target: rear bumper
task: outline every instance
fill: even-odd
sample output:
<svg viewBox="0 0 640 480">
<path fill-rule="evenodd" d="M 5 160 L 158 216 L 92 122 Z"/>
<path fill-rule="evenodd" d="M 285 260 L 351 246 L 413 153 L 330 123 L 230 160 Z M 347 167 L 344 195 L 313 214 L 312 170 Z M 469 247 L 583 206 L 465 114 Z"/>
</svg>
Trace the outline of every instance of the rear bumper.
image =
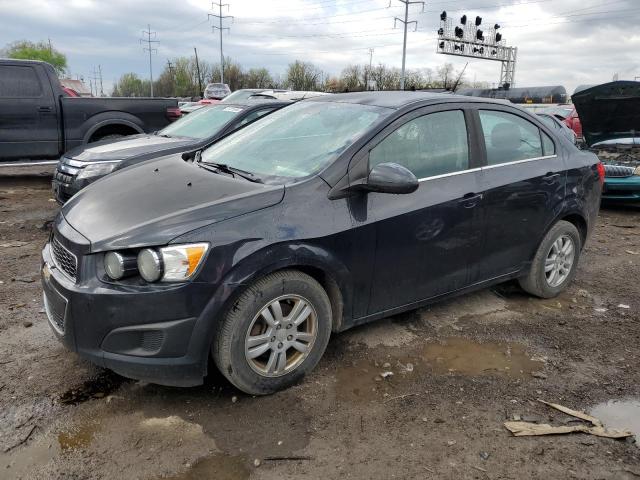
<svg viewBox="0 0 640 480">
<path fill-rule="evenodd" d="M 210 285 L 192 283 L 154 288 L 130 286 L 126 287 L 106 284 L 97 278 L 76 284 L 61 272 L 54 263 L 48 243 L 42 251 L 42 283 L 45 308 L 50 325 L 57 338 L 69 349 L 78 353 L 81 357 L 126 377 L 170 386 L 191 386 L 201 384 L 207 369 L 211 327 L 203 312 L 210 297 Z"/>
<path fill-rule="evenodd" d="M 632 176 L 630 177 L 617 178 L 607 177 L 605 179 L 602 199 L 607 201 L 628 202 L 640 202 L 640 176 Z"/>
</svg>

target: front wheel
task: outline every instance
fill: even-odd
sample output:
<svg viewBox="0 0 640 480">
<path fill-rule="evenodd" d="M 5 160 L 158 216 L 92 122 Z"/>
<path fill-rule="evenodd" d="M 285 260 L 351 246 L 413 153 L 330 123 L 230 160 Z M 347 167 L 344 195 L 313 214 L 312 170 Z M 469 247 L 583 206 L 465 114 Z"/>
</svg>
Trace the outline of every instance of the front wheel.
<svg viewBox="0 0 640 480">
<path fill-rule="evenodd" d="M 528 275 L 519 279 L 520 286 L 528 293 L 543 298 L 553 298 L 566 289 L 576 276 L 577 266 L 581 251 L 581 237 L 576 227 L 568 221 L 559 221 L 546 234 L 539 247 L 534 258 Z"/>
<path fill-rule="evenodd" d="M 323 287 L 310 276 L 296 270 L 288 270 L 271 274 L 259 280 L 245 290 L 226 313 L 221 326 L 213 343 L 212 354 L 218 368 L 230 382 L 245 393 L 256 395 L 270 394 L 290 386 L 298 381 L 315 367 L 325 350 L 330 336 L 332 315 L 330 301 Z"/>
</svg>

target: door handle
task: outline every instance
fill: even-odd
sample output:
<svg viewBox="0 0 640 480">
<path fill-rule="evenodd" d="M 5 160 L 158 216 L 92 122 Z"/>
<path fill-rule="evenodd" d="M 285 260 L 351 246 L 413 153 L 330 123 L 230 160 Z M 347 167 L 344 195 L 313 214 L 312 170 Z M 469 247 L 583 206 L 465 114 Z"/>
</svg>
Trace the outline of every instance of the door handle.
<svg viewBox="0 0 640 480">
<path fill-rule="evenodd" d="M 559 173 L 555 173 L 549 172 L 543 177 L 542 178 L 543 182 L 550 184 L 554 183 L 559 179 L 560 175 Z"/>
<path fill-rule="evenodd" d="M 51 106 L 39 106 L 37 110 L 39 111 L 37 112 L 52 112 L 53 110 Z"/>
<path fill-rule="evenodd" d="M 468 209 L 473 208 L 474 208 L 483 197 L 483 194 L 468 193 L 470 194 L 466 194 L 463 198 L 458 201 L 463 207 Z"/>
</svg>

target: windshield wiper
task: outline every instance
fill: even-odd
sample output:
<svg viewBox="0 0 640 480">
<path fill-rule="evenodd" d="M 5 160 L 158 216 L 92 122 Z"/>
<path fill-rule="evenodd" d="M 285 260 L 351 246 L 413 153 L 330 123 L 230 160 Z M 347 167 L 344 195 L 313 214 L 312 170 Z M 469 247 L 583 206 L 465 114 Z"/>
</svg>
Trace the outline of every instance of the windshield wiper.
<svg viewBox="0 0 640 480">
<path fill-rule="evenodd" d="M 254 174 L 250 172 L 223 164 L 219 163 L 202 161 L 201 160 L 196 162 L 200 166 L 205 166 L 212 167 L 216 169 L 221 172 L 230 174 L 234 176 L 236 175 L 249 181 L 256 183 L 265 183 Z"/>
</svg>

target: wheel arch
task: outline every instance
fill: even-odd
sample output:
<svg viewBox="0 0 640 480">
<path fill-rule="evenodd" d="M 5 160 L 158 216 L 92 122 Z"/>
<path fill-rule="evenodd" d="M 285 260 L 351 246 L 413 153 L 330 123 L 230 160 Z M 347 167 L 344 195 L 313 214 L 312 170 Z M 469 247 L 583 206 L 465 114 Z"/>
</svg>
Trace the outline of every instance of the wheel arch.
<svg viewBox="0 0 640 480">
<path fill-rule="evenodd" d="M 138 133 L 144 133 L 144 129 L 139 119 L 131 114 L 120 112 L 105 112 L 87 120 L 88 127 L 83 137 L 82 143 L 87 145 L 100 131 L 102 136 L 117 133 L 133 134 Z"/>
</svg>

